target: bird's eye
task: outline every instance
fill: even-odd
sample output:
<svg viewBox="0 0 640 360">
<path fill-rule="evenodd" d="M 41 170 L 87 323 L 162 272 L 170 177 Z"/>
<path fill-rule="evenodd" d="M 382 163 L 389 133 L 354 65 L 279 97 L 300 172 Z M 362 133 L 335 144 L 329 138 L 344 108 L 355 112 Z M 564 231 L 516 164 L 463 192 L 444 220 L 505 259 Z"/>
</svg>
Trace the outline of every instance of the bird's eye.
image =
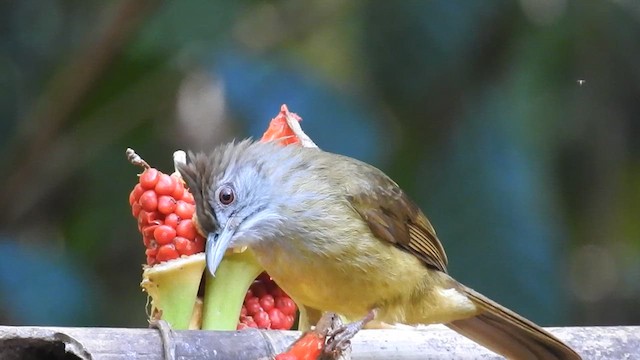
<svg viewBox="0 0 640 360">
<path fill-rule="evenodd" d="M 232 203 L 234 201 L 235 197 L 235 196 L 234 192 L 232 188 L 228 186 L 223 186 L 219 192 L 219 199 L 220 203 L 224 205 L 228 205 Z"/>
</svg>

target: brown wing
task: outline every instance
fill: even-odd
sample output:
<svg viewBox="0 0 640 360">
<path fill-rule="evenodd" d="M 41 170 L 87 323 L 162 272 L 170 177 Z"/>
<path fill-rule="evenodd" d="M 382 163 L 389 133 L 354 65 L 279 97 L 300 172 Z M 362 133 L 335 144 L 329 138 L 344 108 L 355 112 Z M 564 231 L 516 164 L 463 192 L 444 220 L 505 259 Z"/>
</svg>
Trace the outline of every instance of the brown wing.
<svg viewBox="0 0 640 360">
<path fill-rule="evenodd" d="M 368 186 L 364 189 L 352 189 L 353 194 L 349 194 L 347 198 L 353 207 L 367 223 L 372 231 L 379 239 L 390 242 L 420 258 L 427 265 L 441 271 L 446 272 L 447 258 L 443 248 L 437 237 L 433 227 L 422 212 L 394 182 L 381 173 L 376 173 L 366 177 L 368 182 L 373 181 L 373 186 Z"/>
</svg>

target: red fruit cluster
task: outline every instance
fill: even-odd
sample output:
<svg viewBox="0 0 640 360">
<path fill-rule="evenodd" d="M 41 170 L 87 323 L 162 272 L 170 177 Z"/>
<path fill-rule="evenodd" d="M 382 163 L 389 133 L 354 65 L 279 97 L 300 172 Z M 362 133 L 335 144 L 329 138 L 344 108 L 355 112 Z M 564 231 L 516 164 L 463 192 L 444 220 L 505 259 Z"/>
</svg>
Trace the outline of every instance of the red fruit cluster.
<svg viewBox="0 0 640 360">
<path fill-rule="evenodd" d="M 297 310 L 296 303 L 285 293 L 278 286 L 266 273 L 262 273 L 254 282 L 248 290 L 241 310 L 240 321 L 237 327 L 238 330 L 250 327 L 264 329 L 273 329 L 288 330 L 292 328 Z"/>
<path fill-rule="evenodd" d="M 184 186 L 183 181 L 178 176 L 165 174 L 153 168 L 148 168 L 139 176 L 139 182 L 130 193 L 129 202 L 132 208 L 132 214 L 138 221 L 138 229 L 143 235 L 143 240 L 146 250 L 147 265 L 153 265 L 165 261 L 178 258 L 183 255 L 190 255 L 204 251 L 205 240 L 196 230 L 192 218 L 195 211 L 194 198 Z"/>
</svg>

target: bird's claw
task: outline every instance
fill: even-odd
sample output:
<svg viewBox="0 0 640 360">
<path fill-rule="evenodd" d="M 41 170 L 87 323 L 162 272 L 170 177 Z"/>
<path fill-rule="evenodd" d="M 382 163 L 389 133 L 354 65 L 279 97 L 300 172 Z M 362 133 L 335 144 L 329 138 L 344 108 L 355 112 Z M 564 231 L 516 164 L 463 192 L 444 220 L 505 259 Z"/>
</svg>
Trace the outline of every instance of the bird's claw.
<svg viewBox="0 0 640 360">
<path fill-rule="evenodd" d="M 359 321 L 341 326 L 328 334 L 328 338 L 327 343 L 324 349 L 324 353 L 334 355 L 343 352 L 350 347 L 351 343 L 351 339 L 362 329 L 363 325 L 360 321 Z"/>
<path fill-rule="evenodd" d="M 347 351 L 350 347 L 352 338 L 369 322 L 375 318 L 376 310 L 372 310 L 363 319 L 348 324 L 336 327 L 330 330 L 328 334 L 328 339 L 323 353 L 334 355 Z"/>
</svg>

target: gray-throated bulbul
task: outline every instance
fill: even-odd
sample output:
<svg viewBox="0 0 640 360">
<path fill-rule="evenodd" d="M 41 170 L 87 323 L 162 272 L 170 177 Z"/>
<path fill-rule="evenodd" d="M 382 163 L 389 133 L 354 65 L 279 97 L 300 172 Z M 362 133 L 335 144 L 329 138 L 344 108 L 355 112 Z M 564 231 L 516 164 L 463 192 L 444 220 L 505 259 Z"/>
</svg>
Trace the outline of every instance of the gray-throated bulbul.
<svg viewBox="0 0 640 360">
<path fill-rule="evenodd" d="M 555 337 L 530 321 L 461 284 L 447 274 L 447 256 L 432 226 L 423 213 L 391 179 L 375 167 L 354 159 L 312 148 L 243 141 L 220 146 L 209 155 L 191 154 L 188 163 L 178 168 L 196 200 L 196 216 L 199 227 L 207 234 L 206 257 L 209 271 L 214 273 L 227 248 L 248 246 L 262 266 L 287 293 L 310 313 L 333 311 L 355 320 L 374 312 L 376 320 L 388 323 L 422 324 L 441 323 L 504 356 L 516 359 L 580 359 L 579 355 Z"/>
</svg>

